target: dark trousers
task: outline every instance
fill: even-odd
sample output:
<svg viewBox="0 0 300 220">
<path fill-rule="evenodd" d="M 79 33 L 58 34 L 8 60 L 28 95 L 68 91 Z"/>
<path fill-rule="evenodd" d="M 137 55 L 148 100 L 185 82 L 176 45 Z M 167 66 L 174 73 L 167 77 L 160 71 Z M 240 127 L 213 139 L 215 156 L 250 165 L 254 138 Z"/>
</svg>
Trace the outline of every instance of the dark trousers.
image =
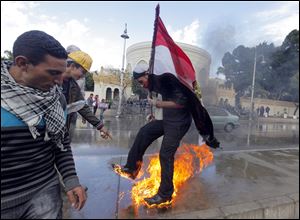
<svg viewBox="0 0 300 220">
<path fill-rule="evenodd" d="M 152 142 L 163 135 L 164 135 L 159 155 L 161 168 L 161 180 L 160 187 L 158 193 L 161 197 L 166 198 L 170 198 L 174 191 L 173 181 L 174 163 L 174 156 L 182 138 L 188 130 L 191 124 L 191 120 L 187 122 L 183 123 L 170 124 L 165 122 L 161 120 L 156 120 L 147 124 L 140 129 L 137 135 L 133 145 L 129 152 L 126 165 L 125 166 L 132 169 L 136 169 L 136 165 L 138 161 L 143 161 L 143 156 L 146 150 Z"/>
<path fill-rule="evenodd" d="M 95 115 L 98 107 L 96 106 L 92 107 L 94 108 L 93 111 L 94 115 Z"/>
</svg>

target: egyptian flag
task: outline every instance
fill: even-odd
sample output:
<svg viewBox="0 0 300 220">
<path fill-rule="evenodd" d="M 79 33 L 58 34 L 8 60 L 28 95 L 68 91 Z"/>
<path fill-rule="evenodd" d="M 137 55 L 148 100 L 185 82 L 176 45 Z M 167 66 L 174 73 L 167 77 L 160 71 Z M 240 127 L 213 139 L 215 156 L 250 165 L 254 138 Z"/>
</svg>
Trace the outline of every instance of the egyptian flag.
<svg viewBox="0 0 300 220">
<path fill-rule="evenodd" d="M 213 125 L 210 117 L 206 110 L 202 105 L 195 92 L 194 89 L 197 83 L 195 75 L 195 71 L 191 62 L 189 58 L 177 44 L 173 40 L 169 35 L 159 15 L 159 5 L 157 5 L 156 10 L 156 16 L 154 26 L 154 31 L 152 44 L 152 48 L 149 69 L 150 74 L 161 75 L 161 76 L 166 74 L 177 86 L 181 87 L 189 99 L 190 110 L 194 120 L 196 126 L 200 134 L 204 139 L 209 146 L 215 148 L 219 147 L 219 142 L 215 139 L 213 129 Z"/>
</svg>

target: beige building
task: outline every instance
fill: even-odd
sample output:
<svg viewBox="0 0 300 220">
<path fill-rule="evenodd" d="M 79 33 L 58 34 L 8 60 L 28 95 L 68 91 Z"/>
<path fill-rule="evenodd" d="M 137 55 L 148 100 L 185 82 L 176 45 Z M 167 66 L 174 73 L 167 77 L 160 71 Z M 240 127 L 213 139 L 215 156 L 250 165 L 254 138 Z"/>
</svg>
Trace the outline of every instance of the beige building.
<svg viewBox="0 0 300 220">
<path fill-rule="evenodd" d="M 232 106 L 235 106 L 235 99 L 236 93 L 233 87 L 226 87 L 223 80 L 217 79 L 209 79 L 208 88 L 204 91 L 203 98 L 206 104 L 211 105 L 217 105 L 222 102 L 226 102 Z M 258 98 L 254 98 L 253 103 L 254 101 L 254 112 L 263 105 L 264 109 L 268 106 L 270 109 L 269 116 L 280 117 L 284 117 L 284 113 L 286 113 L 286 117 L 293 117 L 295 111 L 297 107 L 293 102 L 282 101 L 267 99 Z M 250 110 L 251 102 L 250 97 L 241 97 L 240 99 L 241 107 Z M 299 118 L 299 109 L 296 113 L 296 117 Z M 300 103 L 295 103 L 298 105 Z"/>
<path fill-rule="evenodd" d="M 228 87 L 227 88 L 224 84 L 224 80 L 219 79 L 215 78 L 216 79 L 209 79 L 208 82 L 208 86 L 204 88 L 202 92 L 203 100 L 204 104 L 209 105 L 217 105 L 222 102 L 226 102 L 232 106 L 235 106 L 235 99 L 236 93 L 233 87 L 234 86 Z"/>
<path fill-rule="evenodd" d="M 111 100 L 115 101 L 119 100 L 119 95 L 121 91 L 120 80 L 120 71 L 116 71 L 116 70 L 100 68 L 102 69 L 98 72 L 93 74 L 94 85 L 94 89 L 93 94 L 95 95 L 99 95 L 100 100 L 104 99 L 108 101 L 108 100 L 112 101 Z M 125 72 L 124 77 L 124 83 L 123 81 L 124 89 L 124 94 L 125 100 L 129 98 L 130 97 L 132 92 L 131 85 L 131 78 L 129 74 Z M 87 98 L 91 92 L 86 92 L 85 97 Z"/>
</svg>

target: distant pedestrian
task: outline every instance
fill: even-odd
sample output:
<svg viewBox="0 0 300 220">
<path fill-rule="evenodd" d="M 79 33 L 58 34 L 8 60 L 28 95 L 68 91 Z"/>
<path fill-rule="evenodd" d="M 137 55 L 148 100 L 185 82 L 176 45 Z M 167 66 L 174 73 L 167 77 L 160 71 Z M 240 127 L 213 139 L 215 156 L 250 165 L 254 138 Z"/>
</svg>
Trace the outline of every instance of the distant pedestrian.
<svg viewBox="0 0 300 220">
<path fill-rule="evenodd" d="M 270 117 L 269 116 L 270 107 L 268 105 L 266 108 L 266 117 Z"/>
<path fill-rule="evenodd" d="M 93 112 L 93 94 L 92 92 L 88 98 L 87 97 L 86 103 L 90 108 L 91 112 Z M 84 118 L 83 119 L 82 117 L 82 121 L 85 125 L 86 121 Z M 87 128 L 90 128 L 91 127 L 89 122 L 88 124 L 87 122 Z"/>
<path fill-rule="evenodd" d="M 263 117 L 264 115 L 264 106 L 261 106 L 260 109 L 260 117 Z"/>
<path fill-rule="evenodd" d="M 256 110 L 257 114 L 257 116 L 259 116 L 260 110 L 259 106 Z"/>
<path fill-rule="evenodd" d="M 87 98 L 86 102 L 88 106 L 92 108 L 93 106 L 93 94 L 92 92 L 88 98 Z"/>
<path fill-rule="evenodd" d="M 97 111 L 97 110 L 99 106 L 99 96 L 97 95 L 96 94 L 93 102 L 93 105 L 94 111 L 93 112 L 95 116 Z"/>
<path fill-rule="evenodd" d="M 103 115 L 105 110 L 108 109 L 108 105 L 103 98 L 99 104 L 100 116 L 99 118 L 102 123 L 103 123 L 104 116 Z"/>
</svg>

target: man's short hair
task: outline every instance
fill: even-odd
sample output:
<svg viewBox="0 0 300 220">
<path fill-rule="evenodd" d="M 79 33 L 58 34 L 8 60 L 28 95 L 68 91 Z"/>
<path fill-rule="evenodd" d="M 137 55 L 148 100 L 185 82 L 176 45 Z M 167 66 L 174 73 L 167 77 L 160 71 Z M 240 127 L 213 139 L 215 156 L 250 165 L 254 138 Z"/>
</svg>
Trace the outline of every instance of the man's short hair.
<svg viewBox="0 0 300 220">
<path fill-rule="evenodd" d="M 45 56 L 48 55 L 61 59 L 67 59 L 67 53 L 63 46 L 53 37 L 45 32 L 36 30 L 32 30 L 24 33 L 19 36 L 14 43 L 13 48 L 13 57 L 15 58 L 20 55 L 24 56 L 28 59 L 31 64 L 36 65 L 44 61 Z"/>
</svg>

